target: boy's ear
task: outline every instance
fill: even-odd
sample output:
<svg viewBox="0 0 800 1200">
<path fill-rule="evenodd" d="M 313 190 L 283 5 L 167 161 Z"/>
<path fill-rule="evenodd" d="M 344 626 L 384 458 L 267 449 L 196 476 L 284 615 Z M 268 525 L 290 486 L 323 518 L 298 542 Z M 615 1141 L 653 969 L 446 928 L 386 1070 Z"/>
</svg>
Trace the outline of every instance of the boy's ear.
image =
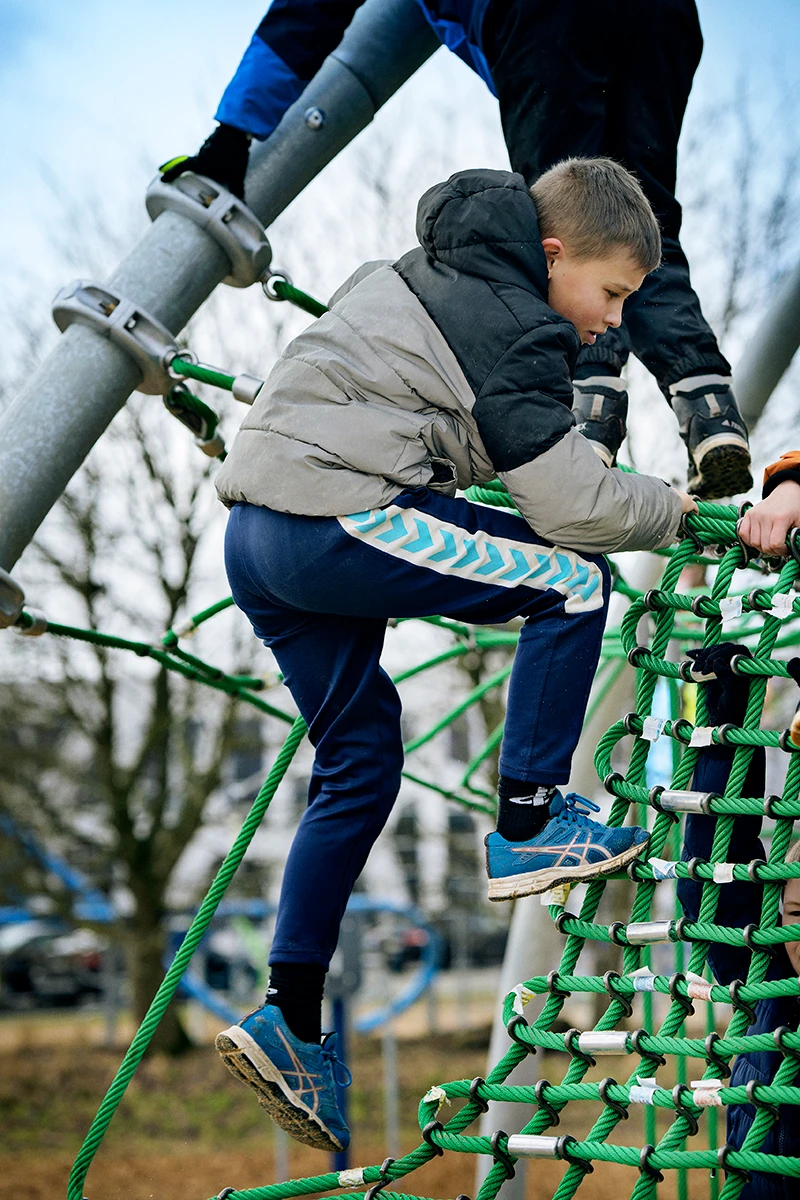
<svg viewBox="0 0 800 1200">
<path fill-rule="evenodd" d="M 550 278 L 554 264 L 557 258 L 563 256 L 564 250 L 563 242 L 556 238 L 550 237 L 542 240 L 542 245 L 547 262 L 548 272 L 548 278 Z"/>
</svg>

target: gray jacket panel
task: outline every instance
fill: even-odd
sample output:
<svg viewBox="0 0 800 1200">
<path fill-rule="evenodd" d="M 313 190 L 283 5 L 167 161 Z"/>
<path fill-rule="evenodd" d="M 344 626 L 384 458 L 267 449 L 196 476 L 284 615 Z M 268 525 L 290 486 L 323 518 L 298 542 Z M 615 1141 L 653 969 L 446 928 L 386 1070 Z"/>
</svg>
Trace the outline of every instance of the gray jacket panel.
<svg viewBox="0 0 800 1200">
<path fill-rule="evenodd" d="M 474 398 L 452 350 L 415 296 L 391 267 L 377 264 L 354 285 L 340 288 L 335 306 L 288 346 L 245 419 L 216 481 L 220 498 L 228 505 L 239 500 L 305 515 L 340 515 L 386 504 L 404 488 L 428 486 L 448 494 L 496 476 L 470 412 Z"/>
<path fill-rule="evenodd" d="M 532 461 L 506 472 L 500 472 L 500 477 L 528 522 L 539 534 L 551 541 L 581 551 L 600 553 L 627 550 L 651 550 L 670 545 L 677 533 L 683 507 L 679 495 L 659 479 L 649 476 L 632 474 L 605 467 L 587 440 L 573 428 L 551 448 Z"/>
</svg>

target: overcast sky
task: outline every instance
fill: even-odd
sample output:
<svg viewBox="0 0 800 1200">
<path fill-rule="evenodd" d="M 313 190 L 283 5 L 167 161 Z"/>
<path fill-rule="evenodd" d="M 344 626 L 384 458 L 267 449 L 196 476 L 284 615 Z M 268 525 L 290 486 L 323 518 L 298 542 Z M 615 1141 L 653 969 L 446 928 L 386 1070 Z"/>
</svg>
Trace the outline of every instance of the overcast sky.
<svg viewBox="0 0 800 1200">
<path fill-rule="evenodd" d="M 0 262 L 12 275 L 46 253 L 43 231 L 59 214 L 58 202 L 42 181 L 45 174 L 69 195 L 80 195 L 87 182 L 100 189 L 143 187 L 157 164 L 176 153 L 193 151 L 212 126 L 213 109 L 265 8 L 263 0 L 242 0 L 226 6 L 212 0 L 137 0 L 135 5 L 96 0 L 0 0 L 0 156 L 6 185 L 0 190 Z M 796 81 L 800 36 L 800 0 L 698 0 L 706 47 L 691 105 L 728 91 L 737 77 L 748 74 L 753 90 L 765 94 L 760 136 L 767 139 L 775 135 L 773 102 L 782 82 Z M 494 107 L 490 97 L 467 69 L 442 50 L 407 87 L 442 95 L 442 79 L 449 94 L 456 94 L 466 124 L 471 112 Z M 398 119 L 397 101 L 382 114 L 385 121 Z"/>
<path fill-rule="evenodd" d="M 4 285 L 0 305 L 24 296 L 34 309 L 33 318 L 49 325 L 49 306 L 56 288 L 76 276 L 96 273 L 82 257 L 81 234 L 72 235 L 73 268 L 53 259 L 52 234 L 64 232 L 64 200 L 103 195 L 110 209 L 132 208 L 144 225 L 143 192 L 159 163 L 178 153 L 192 153 L 212 128 L 215 106 L 264 12 L 264 0 L 242 0 L 226 6 L 212 0 L 138 0 L 135 5 L 96 0 L 0 0 L 0 153 L 5 185 L 0 191 L 0 260 Z M 437 177 L 461 166 L 507 166 L 495 103 L 481 82 L 452 55 L 441 49 L 385 108 L 373 124 L 322 178 L 313 182 L 285 220 L 300 222 L 312 254 L 313 273 L 298 265 L 298 283 L 325 298 L 362 259 L 398 255 L 412 242 L 415 200 Z M 684 146 L 704 127 L 699 119 L 713 101 L 730 101 L 745 80 L 761 181 L 777 177 L 790 152 L 800 150 L 800 0 L 697 0 L 706 44 L 684 126 Z M 390 234 L 367 210 L 368 189 L 360 195 L 353 183 L 358 146 L 376 145 L 381 137 L 393 160 L 410 153 L 416 168 L 395 200 L 402 207 Z M 713 313 L 715 268 L 704 263 L 704 232 L 698 217 L 686 222 L 684 242 L 696 269 L 695 285 Z M 280 221 L 273 231 L 276 265 L 292 269 L 298 241 Z M 725 144 L 713 132 L 708 141 L 708 177 L 711 189 Z M 334 213 L 353 227 L 349 248 L 340 246 L 326 215 Z M 224 306 L 237 313 L 253 303 L 252 295 L 225 290 Z M 246 370 L 234 343 L 225 359 Z M 692 161 L 703 164 L 703 145 Z M 734 365 L 741 346 L 731 347 Z M 435 119 L 447 107 L 450 119 Z M 120 223 L 127 240 L 131 224 Z M 794 256 L 800 237 L 788 250 Z"/>
</svg>

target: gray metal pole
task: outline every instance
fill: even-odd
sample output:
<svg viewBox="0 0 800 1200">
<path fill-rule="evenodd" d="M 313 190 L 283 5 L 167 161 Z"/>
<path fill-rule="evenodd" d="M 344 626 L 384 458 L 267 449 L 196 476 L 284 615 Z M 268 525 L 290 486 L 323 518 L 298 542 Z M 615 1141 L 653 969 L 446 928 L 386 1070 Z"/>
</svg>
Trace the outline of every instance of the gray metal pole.
<svg viewBox="0 0 800 1200">
<path fill-rule="evenodd" d="M 140 371 L 122 351 L 87 327 L 71 325 L 55 348 L 0 420 L 0 568 L 10 570 L 100 435 L 140 381 Z M 339 48 L 327 60 L 268 141 L 253 148 L 247 180 L 248 205 L 268 225 L 327 163 L 371 121 L 376 111 L 439 45 L 415 0 L 367 0 L 356 15 Z M 111 286 L 177 334 L 230 269 L 226 255 L 209 235 L 182 215 L 164 211 L 108 281 Z M 311 108 L 318 110 L 315 121 L 305 121 Z"/>
<path fill-rule="evenodd" d="M 537 896 L 515 901 L 500 979 L 486 1072 L 495 1066 L 508 1050 L 511 1043 L 502 1018 L 502 1000 L 517 984 L 539 973 L 546 973 L 558 961 L 559 946 L 564 940 L 556 933 L 548 912 L 540 904 Z M 490 1102 L 488 1111 L 481 1117 L 480 1132 L 487 1137 L 499 1128 L 509 1134 L 518 1132 L 533 1117 L 534 1106 L 508 1102 Z M 529 1054 L 511 1073 L 507 1081 L 509 1085 L 532 1086 L 537 1080 L 536 1059 Z M 527 1163 L 520 1160 L 516 1165 L 516 1176 L 502 1185 L 503 1200 L 524 1200 Z M 475 1190 L 478 1191 L 492 1165 L 492 1158 L 480 1155 L 476 1162 Z M 538 998 L 527 1007 L 526 1014 L 532 1018 L 543 1002 Z"/>
<path fill-rule="evenodd" d="M 800 344 L 800 262 L 780 283 L 772 304 L 746 348 L 734 372 L 735 393 L 744 419 L 751 429 L 755 426 L 769 398 L 790 364 Z"/>
</svg>

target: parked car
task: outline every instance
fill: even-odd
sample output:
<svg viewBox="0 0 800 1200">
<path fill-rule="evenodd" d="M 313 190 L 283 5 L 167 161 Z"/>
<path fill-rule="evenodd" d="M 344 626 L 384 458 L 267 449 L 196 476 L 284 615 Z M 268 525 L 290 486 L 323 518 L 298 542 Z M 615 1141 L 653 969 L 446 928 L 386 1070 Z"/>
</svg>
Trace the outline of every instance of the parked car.
<svg viewBox="0 0 800 1200">
<path fill-rule="evenodd" d="M 102 967 L 106 941 L 99 935 L 87 929 L 68 930 L 61 921 L 54 919 L 32 919 L 0 927 L 0 1007 L 11 1009 L 77 1004 L 99 997 L 102 992 Z"/>
</svg>

